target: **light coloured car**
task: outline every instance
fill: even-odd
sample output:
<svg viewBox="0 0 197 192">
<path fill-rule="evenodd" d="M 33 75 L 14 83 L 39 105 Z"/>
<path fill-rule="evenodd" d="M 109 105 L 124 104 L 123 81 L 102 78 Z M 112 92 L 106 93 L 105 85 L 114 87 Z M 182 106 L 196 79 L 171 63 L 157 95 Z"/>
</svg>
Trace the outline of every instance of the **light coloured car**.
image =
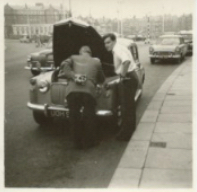
<svg viewBox="0 0 197 192">
<path fill-rule="evenodd" d="M 155 44 L 151 45 L 149 48 L 149 55 L 151 64 L 154 64 L 156 60 L 161 60 L 172 59 L 176 61 L 177 63 L 181 63 L 181 61 L 183 61 L 187 53 L 188 46 L 186 44 L 183 37 L 179 35 L 164 35 L 159 37 Z"/>
<path fill-rule="evenodd" d="M 29 35 L 24 35 L 20 38 L 20 42 L 23 43 L 31 43 L 32 41 Z"/>
</svg>

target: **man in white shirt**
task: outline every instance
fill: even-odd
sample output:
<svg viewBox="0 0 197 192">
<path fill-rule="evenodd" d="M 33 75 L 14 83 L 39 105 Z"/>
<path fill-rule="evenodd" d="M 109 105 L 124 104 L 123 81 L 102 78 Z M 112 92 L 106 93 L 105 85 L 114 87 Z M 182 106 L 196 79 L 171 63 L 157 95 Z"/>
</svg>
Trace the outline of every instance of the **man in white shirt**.
<svg viewBox="0 0 197 192">
<path fill-rule="evenodd" d="M 138 84 L 138 79 L 137 75 L 135 71 L 136 65 L 135 63 L 132 55 L 128 48 L 119 44 L 118 43 L 115 35 L 110 33 L 110 34 L 105 35 L 103 38 L 105 46 L 108 51 L 112 51 L 113 55 L 114 65 L 115 69 L 115 73 L 120 76 L 121 80 L 119 87 L 120 102 L 122 119 L 121 129 L 117 136 L 117 140 L 125 141 L 129 141 L 132 135 L 136 128 L 136 109 L 134 97 L 135 97 L 136 92 Z"/>
</svg>

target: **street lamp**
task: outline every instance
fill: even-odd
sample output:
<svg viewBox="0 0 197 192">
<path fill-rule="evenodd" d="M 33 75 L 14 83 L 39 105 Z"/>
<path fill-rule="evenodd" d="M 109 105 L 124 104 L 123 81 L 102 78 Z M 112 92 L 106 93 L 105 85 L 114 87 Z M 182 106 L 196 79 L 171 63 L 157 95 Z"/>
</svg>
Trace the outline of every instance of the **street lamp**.
<svg viewBox="0 0 197 192">
<path fill-rule="evenodd" d="M 162 24 L 162 29 L 164 35 L 165 32 L 165 17 L 164 10 L 164 6 L 162 6 L 163 10 Z"/>
</svg>

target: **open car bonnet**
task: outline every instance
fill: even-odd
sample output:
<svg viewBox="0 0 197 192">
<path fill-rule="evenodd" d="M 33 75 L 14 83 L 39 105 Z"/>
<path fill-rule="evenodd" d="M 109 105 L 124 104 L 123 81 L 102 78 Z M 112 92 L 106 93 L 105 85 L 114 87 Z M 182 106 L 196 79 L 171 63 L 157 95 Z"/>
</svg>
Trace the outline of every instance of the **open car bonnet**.
<svg viewBox="0 0 197 192">
<path fill-rule="evenodd" d="M 112 64 L 113 59 L 112 58 L 112 53 L 106 51 L 102 38 L 94 28 L 88 24 L 82 21 L 76 19 L 70 18 L 65 20 L 60 21 L 54 25 L 53 40 L 53 46 L 54 62 L 56 67 L 60 66 L 61 62 L 69 57 L 74 54 L 79 54 L 79 50 L 81 46 L 86 45 L 90 46 L 90 47 L 92 51 L 92 56 L 98 58 L 103 62 Z"/>
</svg>

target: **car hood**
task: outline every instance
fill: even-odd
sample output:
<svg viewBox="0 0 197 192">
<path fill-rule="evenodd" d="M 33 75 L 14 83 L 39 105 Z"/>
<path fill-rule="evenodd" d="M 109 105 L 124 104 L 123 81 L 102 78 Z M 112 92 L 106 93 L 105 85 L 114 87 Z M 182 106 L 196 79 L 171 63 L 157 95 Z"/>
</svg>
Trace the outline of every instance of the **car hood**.
<svg viewBox="0 0 197 192">
<path fill-rule="evenodd" d="M 175 51 L 175 50 L 177 46 L 178 45 L 154 45 L 152 46 L 155 52 L 156 51 Z"/>
<path fill-rule="evenodd" d="M 34 61 L 39 61 L 40 63 L 48 61 L 53 61 L 53 53 L 52 49 L 47 49 L 34 53 L 31 54 L 31 60 Z"/>
<path fill-rule="evenodd" d="M 60 65 L 62 61 L 74 54 L 78 54 L 81 47 L 81 46 L 86 45 L 90 46 L 90 47 L 92 51 L 92 56 L 98 58 L 103 62 L 109 63 L 113 63 L 113 60 L 112 53 L 108 52 L 105 48 L 104 43 L 102 38 L 99 34 L 93 27 L 86 23 L 82 21 L 78 20 L 74 18 L 70 18 L 65 20 L 60 21 L 54 25 L 53 36 L 53 45 L 54 57 L 55 65 L 56 67 Z"/>
</svg>

